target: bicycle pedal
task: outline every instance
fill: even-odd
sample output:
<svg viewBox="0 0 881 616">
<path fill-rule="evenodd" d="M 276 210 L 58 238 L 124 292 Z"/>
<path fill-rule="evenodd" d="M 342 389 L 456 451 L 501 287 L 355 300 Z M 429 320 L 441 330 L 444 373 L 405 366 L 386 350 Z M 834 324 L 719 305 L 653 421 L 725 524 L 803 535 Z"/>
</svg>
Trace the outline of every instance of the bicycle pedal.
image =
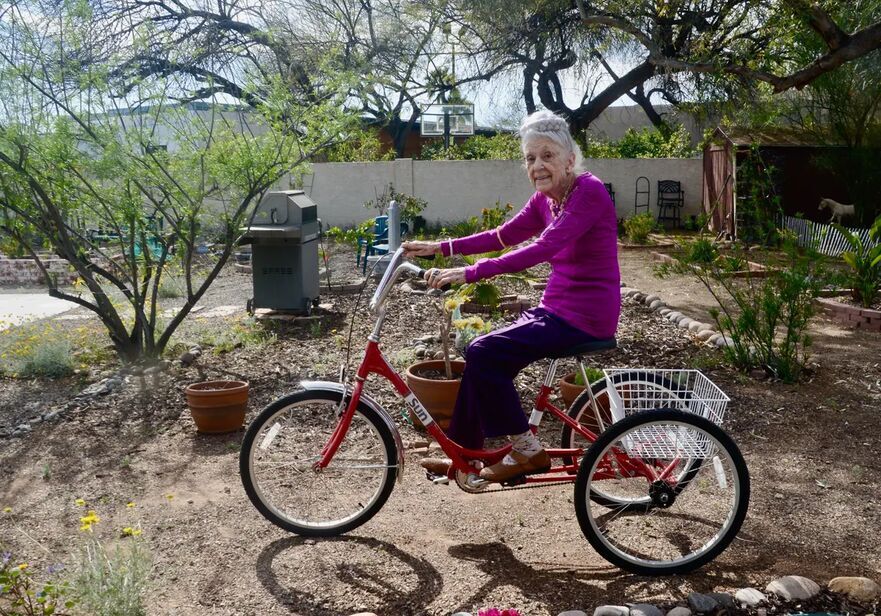
<svg viewBox="0 0 881 616">
<path fill-rule="evenodd" d="M 450 480 L 448 476 L 433 474 L 435 473 L 426 472 L 426 478 L 430 481 L 436 485 L 448 485 Z"/>
</svg>

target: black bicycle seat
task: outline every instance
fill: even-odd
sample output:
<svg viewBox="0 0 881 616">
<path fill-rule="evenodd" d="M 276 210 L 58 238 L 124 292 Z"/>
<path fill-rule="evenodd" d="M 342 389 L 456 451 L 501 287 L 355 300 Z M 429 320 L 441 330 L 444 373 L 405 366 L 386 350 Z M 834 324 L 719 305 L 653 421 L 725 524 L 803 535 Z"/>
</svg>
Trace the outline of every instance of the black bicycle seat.
<svg viewBox="0 0 881 616">
<path fill-rule="evenodd" d="M 603 339 L 591 341 L 570 347 L 563 350 L 558 353 L 549 355 L 550 358 L 559 359 L 568 357 L 586 355 L 614 349 L 618 346 L 615 338 L 610 339 Z"/>
</svg>

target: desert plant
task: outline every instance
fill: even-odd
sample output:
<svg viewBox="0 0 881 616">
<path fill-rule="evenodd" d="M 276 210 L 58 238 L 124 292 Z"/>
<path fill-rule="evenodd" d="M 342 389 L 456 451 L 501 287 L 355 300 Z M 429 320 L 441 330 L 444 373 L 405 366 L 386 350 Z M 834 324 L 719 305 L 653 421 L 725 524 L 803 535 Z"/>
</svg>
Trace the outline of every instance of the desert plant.
<svg viewBox="0 0 881 616">
<path fill-rule="evenodd" d="M 391 201 L 396 201 L 400 209 L 402 221 L 411 222 L 424 211 L 428 204 L 426 200 L 395 190 L 393 183 L 389 183 L 385 190 L 374 199 L 366 202 L 363 204 L 365 208 L 377 210 L 381 215 L 386 214 Z"/>
<path fill-rule="evenodd" d="M 686 245 L 686 258 L 689 262 L 697 264 L 709 264 L 716 260 L 719 256 L 718 251 L 714 243 L 707 236 L 702 236 Z"/>
<path fill-rule="evenodd" d="M 629 241 L 636 244 L 646 244 L 649 234 L 655 229 L 655 221 L 653 217 L 649 212 L 640 214 L 636 215 L 624 220 L 623 223 L 625 234 Z"/>
<path fill-rule="evenodd" d="M 732 343 L 725 348 L 726 357 L 738 368 L 745 371 L 758 366 L 785 382 L 794 382 L 799 378 L 807 361 L 811 339 L 807 332 L 808 325 L 815 312 L 814 300 L 824 288 L 830 276 L 818 255 L 809 252 L 801 254 L 793 239 L 783 236 L 784 261 L 759 278 L 732 279 L 717 261 L 706 263 L 689 262 L 685 254 L 677 264 L 662 266 L 656 270 L 661 277 L 674 273 L 696 276 L 712 295 L 718 306 L 711 312 L 718 328 Z"/>
<path fill-rule="evenodd" d="M 852 249 L 841 254 L 842 258 L 850 268 L 848 279 L 853 298 L 864 307 L 870 307 L 874 302 L 881 284 L 881 240 L 881 216 L 879 216 L 870 233 L 870 238 L 878 243 L 873 246 L 864 243 L 858 234 L 850 231 L 838 224 L 832 225 L 848 242 Z"/>
<path fill-rule="evenodd" d="M 33 573 L 33 569 L 25 562 L 16 563 L 11 552 L 3 552 L 0 556 L 0 616 L 62 616 L 77 603 L 70 597 L 71 591 L 68 583 L 57 579 L 62 565 L 49 566 L 45 581 L 39 582 Z"/>
</svg>

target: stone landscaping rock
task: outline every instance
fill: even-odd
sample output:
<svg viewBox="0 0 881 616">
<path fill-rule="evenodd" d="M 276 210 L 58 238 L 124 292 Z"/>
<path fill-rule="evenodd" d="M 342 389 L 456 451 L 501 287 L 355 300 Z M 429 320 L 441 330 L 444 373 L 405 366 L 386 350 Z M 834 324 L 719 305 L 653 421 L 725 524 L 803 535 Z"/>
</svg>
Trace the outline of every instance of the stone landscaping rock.
<svg viewBox="0 0 881 616">
<path fill-rule="evenodd" d="M 701 328 L 705 327 L 705 324 L 701 322 L 697 321 L 692 321 L 688 326 L 688 331 L 696 333 L 701 330 Z"/>
<path fill-rule="evenodd" d="M 766 588 L 766 592 L 777 595 L 782 599 L 787 601 L 798 600 L 807 600 L 812 598 L 820 593 L 820 588 L 817 583 L 805 577 L 792 575 L 794 576 L 785 576 L 769 583 Z"/>
<path fill-rule="evenodd" d="M 693 323 L 692 319 L 688 317 L 684 317 L 684 318 L 680 320 L 677 322 L 677 326 L 684 329 L 687 329 L 691 323 Z"/>
<path fill-rule="evenodd" d="M 600 606 L 595 609 L 593 616 L 629 616 L 630 612 L 628 607 L 623 606 L 603 605 L 605 606 Z"/>
<path fill-rule="evenodd" d="M 671 609 L 668 613 L 667 611 L 667 616 L 692 616 L 692 611 L 686 607 L 678 606 Z"/>
<path fill-rule="evenodd" d="M 568 610 L 563 612 L 562 612 L 557 616 L 587 616 L 587 615 L 584 611 L 580 610 Z"/>
<path fill-rule="evenodd" d="M 832 592 L 846 595 L 849 598 L 864 603 L 868 603 L 873 601 L 881 596 L 881 586 L 869 578 L 861 577 L 837 577 L 828 582 L 828 589 Z"/>
<path fill-rule="evenodd" d="M 708 323 L 703 323 L 701 327 L 698 329 L 698 333 L 705 331 L 715 332 L 714 326 Z"/>
<path fill-rule="evenodd" d="M 767 597 L 757 589 L 750 587 L 738 590 L 735 594 L 735 600 L 743 606 L 748 607 L 756 607 L 767 601 Z"/>
<path fill-rule="evenodd" d="M 655 301 L 660 301 L 660 297 L 656 295 L 649 295 L 645 298 L 644 302 L 648 305 L 649 305 Z"/>
<path fill-rule="evenodd" d="M 719 335 L 711 329 L 707 329 L 697 332 L 697 338 L 703 341 L 707 341 L 715 335 Z"/>
<path fill-rule="evenodd" d="M 698 614 L 711 613 L 717 610 L 719 606 L 718 602 L 711 596 L 704 594 L 694 592 L 689 594 L 687 600 L 690 608 Z"/>
<path fill-rule="evenodd" d="M 352 616 L 377 616 L 377 615 L 371 612 L 360 612 L 358 613 L 350 615 Z"/>
<path fill-rule="evenodd" d="M 674 312 L 670 309 L 665 307 L 659 310 L 659 314 L 663 317 L 667 317 L 671 312 Z"/>
<path fill-rule="evenodd" d="M 733 346 L 733 341 L 729 337 L 724 335 L 720 335 L 715 341 L 715 345 L 720 348 L 728 346 Z"/>
<path fill-rule="evenodd" d="M 660 300 L 654 300 L 649 304 L 649 308 L 653 310 L 657 310 L 666 305 Z"/>
<path fill-rule="evenodd" d="M 722 592 L 711 592 L 706 595 L 716 600 L 721 607 L 726 610 L 735 608 L 735 604 L 734 599 L 731 594 Z"/>
<path fill-rule="evenodd" d="M 14 432 L 21 433 L 27 433 L 31 431 L 32 429 L 31 425 L 23 423 L 19 425 L 15 428 Z"/>
<path fill-rule="evenodd" d="M 630 607 L 630 616 L 664 616 L 664 612 L 656 606 L 649 604 L 632 604 Z"/>
<path fill-rule="evenodd" d="M 638 292 L 631 296 L 635 301 L 640 302 L 644 301 L 645 297 L 644 293 Z"/>
</svg>

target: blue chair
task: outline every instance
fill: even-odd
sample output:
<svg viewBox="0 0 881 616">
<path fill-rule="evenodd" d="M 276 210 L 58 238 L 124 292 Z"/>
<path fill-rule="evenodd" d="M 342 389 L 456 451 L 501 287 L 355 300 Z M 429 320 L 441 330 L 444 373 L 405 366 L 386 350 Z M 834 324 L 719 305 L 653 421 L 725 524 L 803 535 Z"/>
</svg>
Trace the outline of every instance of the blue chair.
<svg viewBox="0 0 881 616">
<path fill-rule="evenodd" d="M 377 237 L 384 236 L 387 232 L 388 220 L 388 216 L 384 215 L 376 217 L 374 222 L 373 237 L 371 238 L 359 238 L 358 241 L 356 259 L 356 267 L 361 265 L 362 248 L 365 249 L 364 259 L 366 265 L 367 247 L 374 243 Z"/>
<path fill-rule="evenodd" d="M 385 230 L 379 234 L 375 234 L 372 240 L 368 240 L 365 247 L 364 257 L 362 261 L 362 274 L 366 275 L 367 260 L 368 256 L 381 255 L 387 254 L 389 249 L 388 236 L 388 229 L 386 225 Z M 407 223 L 402 222 L 400 225 L 400 237 L 403 239 L 409 231 Z"/>
</svg>

